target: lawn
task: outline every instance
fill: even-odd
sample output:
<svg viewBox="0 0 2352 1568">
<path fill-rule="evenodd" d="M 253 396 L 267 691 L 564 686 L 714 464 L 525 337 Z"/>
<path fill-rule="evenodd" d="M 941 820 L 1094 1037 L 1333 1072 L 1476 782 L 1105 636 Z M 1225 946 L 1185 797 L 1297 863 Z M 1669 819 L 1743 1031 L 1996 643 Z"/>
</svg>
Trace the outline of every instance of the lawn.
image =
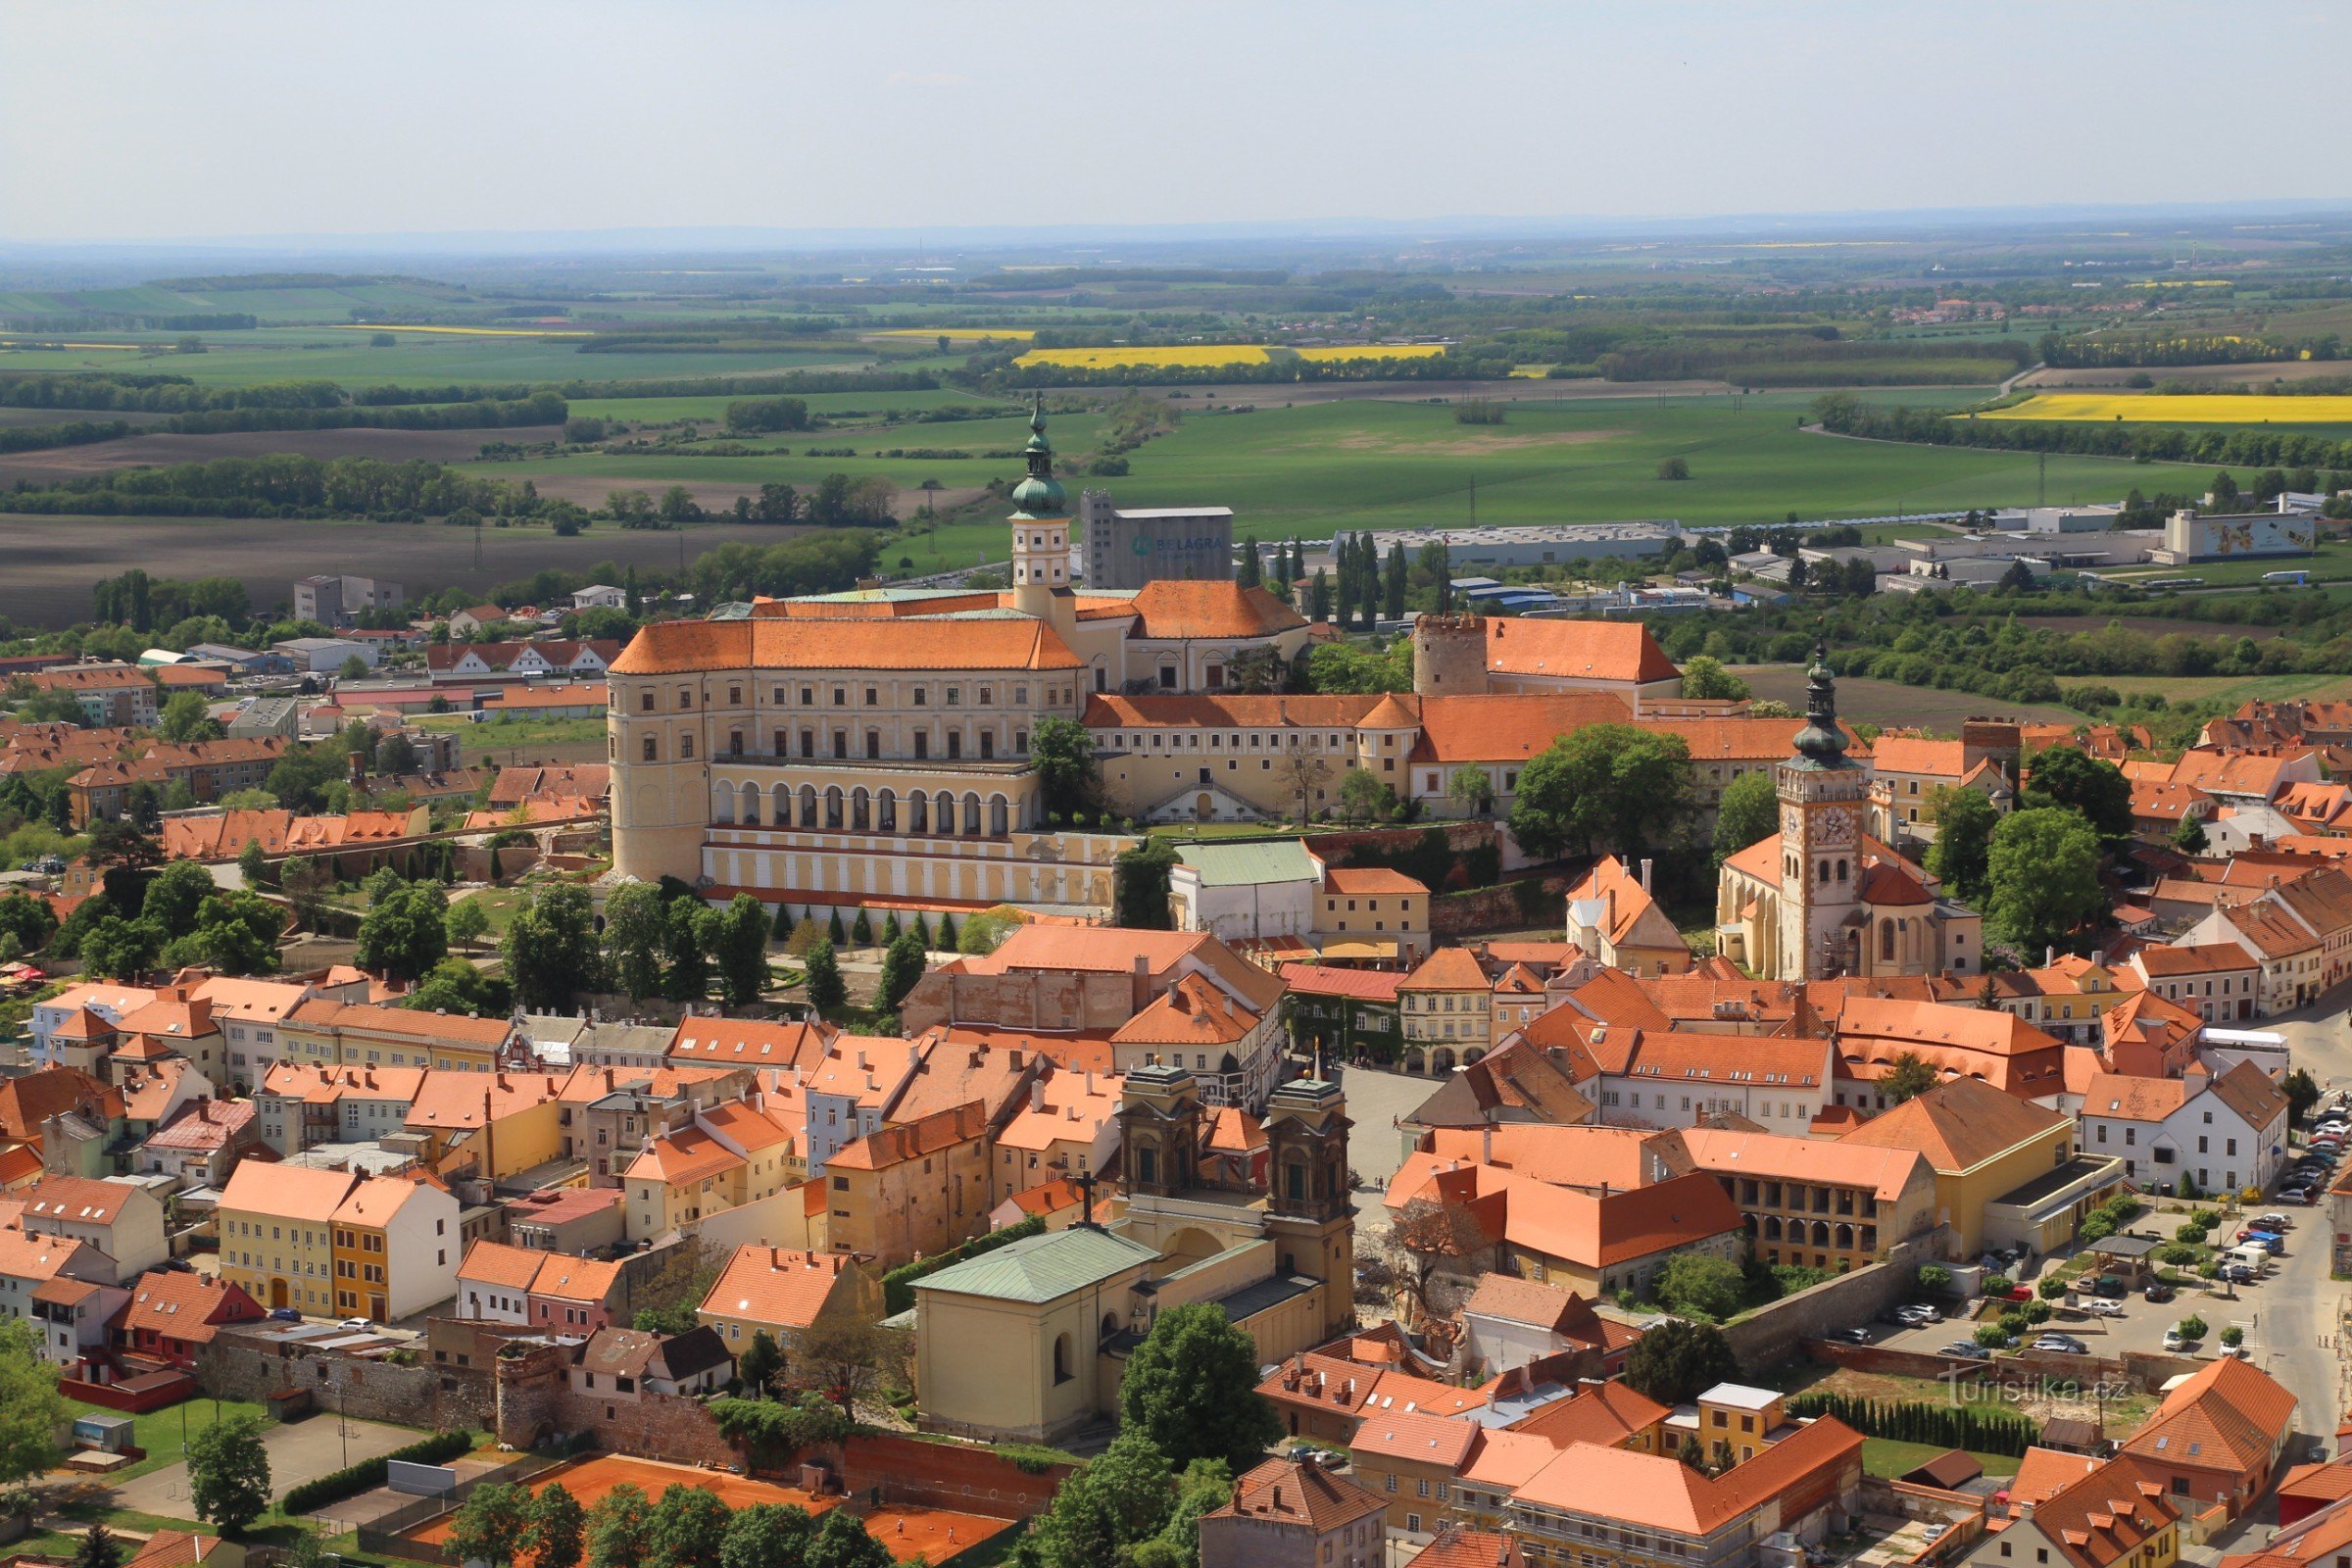
<svg viewBox="0 0 2352 1568">
<path fill-rule="evenodd" d="M 2086 683 L 2109 686 L 2126 696 L 2140 693 L 2161 694 L 2172 704 L 2218 699 L 2233 705 L 2253 700 L 2332 699 L 2352 695 L 2352 677 L 2327 674 L 2288 674 L 2253 677 L 2235 676 L 2185 677 L 2165 675 L 2082 677 Z M 1839 681 L 1841 699 L 1847 683 Z"/>
<path fill-rule="evenodd" d="M 485 942 L 494 944 L 502 938 L 517 913 L 531 902 L 532 891 L 516 886 L 484 889 L 466 896 L 466 902 L 478 904 L 489 917 L 489 925 Z"/>
<path fill-rule="evenodd" d="M 146 1458 L 109 1474 L 108 1480 L 127 1480 L 180 1461 L 184 1456 L 183 1432 L 189 1438 L 208 1430 L 218 1418 L 251 1414 L 269 1424 L 266 1408 L 260 1404 L 192 1397 L 176 1405 L 134 1417 L 134 1444 L 146 1450 Z M 66 1401 L 71 1418 L 94 1417 L 113 1418 L 122 1413 L 71 1399 Z"/>
<path fill-rule="evenodd" d="M 1896 1478 L 1948 1450 L 1935 1445 L 1866 1437 L 1863 1444 L 1864 1470 L 1867 1475 L 1883 1478 Z M 2013 1477 L 2017 1472 L 2022 1460 L 2016 1456 L 1969 1451 L 1988 1476 Z"/>
</svg>

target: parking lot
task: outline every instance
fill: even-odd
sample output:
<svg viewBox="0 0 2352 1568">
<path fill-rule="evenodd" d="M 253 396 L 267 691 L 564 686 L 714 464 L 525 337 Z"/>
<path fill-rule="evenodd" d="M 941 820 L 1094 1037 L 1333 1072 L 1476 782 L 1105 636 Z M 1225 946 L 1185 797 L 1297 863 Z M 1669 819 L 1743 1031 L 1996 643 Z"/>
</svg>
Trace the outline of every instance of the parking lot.
<svg viewBox="0 0 2352 1568">
<path fill-rule="evenodd" d="M 2252 1283 L 2187 1281 L 2179 1286 L 2171 1301 L 2150 1302 L 2138 1287 L 2113 1301 L 2113 1308 L 2089 1306 L 2097 1298 L 2085 1293 L 2051 1300 L 2051 1317 L 2020 1337 L 2026 1347 L 2041 1334 L 2055 1332 L 2082 1341 L 2088 1355 L 2114 1359 L 2127 1351 L 2163 1352 L 2166 1333 L 2192 1313 L 2205 1319 L 2206 1339 L 2174 1353 L 2210 1356 L 2220 1354 L 2222 1331 L 2233 1325 L 2242 1331 L 2249 1360 L 2263 1366 L 2273 1348 L 2269 1310 L 2292 1291 L 2306 1286 L 2302 1277 L 2316 1267 L 2316 1279 L 2327 1279 L 2328 1247 L 2324 1209 L 2285 1207 L 2284 1252 L 2273 1258 L 2271 1271 Z M 1959 1342 L 1972 1342 L 1981 1323 L 1965 1315 L 1968 1303 L 1923 1296 L 1916 1300 L 1939 1307 L 1945 1320 L 1911 1328 L 1881 1320 L 1867 1326 L 1871 1345 L 1922 1354 L 1937 1354 Z M 2143 1214 L 2132 1231 L 2168 1238 L 2180 1216 L 2166 1210 Z M 2218 1240 L 2232 1242 L 2249 1220 L 2240 1215 L 2213 1233 Z M 2030 1289 L 2037 1283 L 2038 1274 L 2022 1282 Z"/>
</svg>

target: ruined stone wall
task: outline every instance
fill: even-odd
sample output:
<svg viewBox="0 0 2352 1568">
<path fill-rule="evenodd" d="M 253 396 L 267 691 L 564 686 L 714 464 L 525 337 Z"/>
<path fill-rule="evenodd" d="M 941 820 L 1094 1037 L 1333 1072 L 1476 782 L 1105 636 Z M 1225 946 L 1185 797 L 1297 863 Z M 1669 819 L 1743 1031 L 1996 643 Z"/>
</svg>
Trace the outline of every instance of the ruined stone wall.
<svg viewBox="0 0 2352 1568">
<path fill-rule="evenodd" d="M 283 1343 L 256 1342 L 225 1327 L 198 1354 L 195 1373 L 204 1394 L 261 1403 L 288 1388 L 309 1391 L 321 1409 L 338 1410 L 353 1417 L 444 1429 L 492 1427 L 495 1419 L 495 1401 L 487 1369 L 442 1365 L 402 1365 L 319 1349 L 299 1349 Z"/>
</svg>

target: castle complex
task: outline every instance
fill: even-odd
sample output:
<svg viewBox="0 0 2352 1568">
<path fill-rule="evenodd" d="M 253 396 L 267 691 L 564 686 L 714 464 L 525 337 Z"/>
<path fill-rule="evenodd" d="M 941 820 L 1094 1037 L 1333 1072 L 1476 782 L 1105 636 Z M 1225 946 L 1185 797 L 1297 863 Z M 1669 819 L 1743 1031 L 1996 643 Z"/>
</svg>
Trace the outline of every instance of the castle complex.
<svg viewBox="0 0 2352 1568">
<path fill-rule="evenodd" d="M 1049 832 L 1029 736 L 1046 717 L 1080 718 L 1092 694 L 1142 692 L 1182 695 L 1229 690 L 1241 662 L 1291 659 L 1306 644 L 1307 622 L 1263 589 L 1223 580 L 1154 581 L 1133 591 L 1077 591 L 1070 581 L 1070 517 L 1039 412 L 1010 520 L 1012 582 L 1009 591 L 879 589 L 754 603 L 741 618 L 648 624 L 611 668 L 609 723 L 615 868 L 646 880 L 674 875 L 720 899 L 739 891 L 801 908 L 980 907 L 1004 903 L 1095 914 L 1111 905 L 1110 860 L 1130 841 L 1105 833 Z"/>
</svg>

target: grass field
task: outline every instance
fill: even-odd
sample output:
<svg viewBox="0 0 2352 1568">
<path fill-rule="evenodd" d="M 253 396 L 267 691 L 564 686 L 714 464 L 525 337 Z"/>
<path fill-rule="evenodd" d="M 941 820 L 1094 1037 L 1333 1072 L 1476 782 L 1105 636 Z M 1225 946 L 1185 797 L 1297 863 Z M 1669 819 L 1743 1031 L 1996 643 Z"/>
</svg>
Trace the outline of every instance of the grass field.
<svg viewBox="0 0 2352 1568">
<path fill-rule="evenodd" d="M 2165 675 L 2082 677 L 2086 683 L 2108 686 L 2126 696 L 2144 693 L 2161 695 L 2174 704 L 2219 699 L 2233 706 L 2252 700 L 2278 701 L 2292 699 L 2339 700 L 2352 695 L 2352 676 L 2322 674 L 2293 674 L 2256 677 L 2230 676 L 2192 677 Z M 1846 683 L 1840 680 L 1838 688 L 1842 699 Z"/>
<path fill-rule="evenodd" d="M 184 1440 L 206 1432 L 220 1418 L 249 1415 L 268 1423 L 268 1411 L 264 1405 L 231 1400 L 216 1401 L 209 1398 L 191 1398 L 172 1407 L 134 1416 L 134 1445 L 146 1450 L 146 1457 L 109 1475 L 108 1480 L 128 1480 L 177 1462 L 184 1457 Z M 89 1417 L 115 1418 L 122 1412 L 69 1398 L 66 1402 L 71 1419 Z"/>
<path fill-rule="evenodd" d="M 952 407 L 1001 407 L 1011 410 L 1005 400 L 953 389 L 907 391 L 798 394 L 814 415 L 836 417 L 895 411 L 906 413 Z M 571 415 L 626 420 L 662 421 L 685 419 L 722 420 L 728 404 L 739 395 L 674 397 L 626 397 L 572 400 L 568 405 Z M 940 425 L 908 427 L 944 437 L 963 428 L 958 422 Z M 795 431 L 784 439 L 799 439 L 808 433 Z"/>
<path fill-rule="evenodd" d="M 1896 1478 L 1949 1450 L 1934 1445 L 1865 1437 L 1862 1455 L 1865 1474 L 1882 1478 Z M 2012 1477 L 2017 1474 L 2021 1461 L 2017 1456 L 1971 1452 L 1970 1456 L 1978 1461 L 1988 1476 Z"/>
<path fill-rule="evenodd" d="M 1462 426 L 1446 406 L 1368 400 L 1277 407 L 1278 387 L 1255 414 L 1190 414 L 1181 428 L 1128 453 L 1131 474 L 1101 482 L 1123 508 L 1210 503 L 1234 507 L 1238 537 L 1326 539 L 1337 527 L 1459 526 L 1471 519 L 1494 523 L 1566 522 L 1654 517 L 1722 524 L 1779 519 L 1791 512 L 1809 518 L 2032 503 L 2040 492 L 2034 454 L 1842 440 L 1799 429 L 1811 394 L 1755 395 L 1744 399 L 1592 398 L 1513 404 L 1503 426 Z M 2098 458 L 2051 456 L 2047 475 L 2048 500 L 2117 498 L 2130 486 L 2203 487 L 2210 472 Z M 1003 525 L 993 519 L 952 525 L 910 544 L 918 568 L 944 569 L 1003 551 Z M 1683 457 L 1692 475 L 1685 482 L 1659 480 L 1656 468 L 1668 457 Z M 904 487 L 921 477 L 917 464 L 883 465 Z M 1061 451 L 1085 447 L 1056 420 L 1052 434 Z"/>
<path fill-rule="evenodd" d="M 2058 705 L 2012 704 L 1963 691 L 1919 687 L 1863 677 L 1840 677 L 1837 682 L 1838 710 L 1843 719 L 1886 727 L 1914 726 L 1956 736 L 1963 718 L 1991 713 L 2036 721 L 2077 722 L 2084 716 Z M 1778 700 L 1802 712 L 1806 701 L 1804 669 L 1793 665 L 1738 665 L 1733 672 L 1749 685 L 1754 698 Z M 2119 684 L 2102 677 L 2085 677 L 2106 684 Z"/>
<path fill-rule="evenodd" d="M 2224 394 L 2165 395 L 2040 393 L 2018 405 L 1979 416 L 2003 420 L 2228 425 L 2258 424 L 2352 424 L 2352 396 L 2321 395 L 2280 397 Z"/>
<path fill-rule="evenodd" d="M 2233 561 L 2224 560 L 2198 562 L 2179 566 L 2151 566 L 2102 570 L 2100 576 L 2126 582 L 2136 579 L 2187 576 L 2199 577 L 2207 587 L 2258 586 L 2269 572 L 2287 570 L 2308 570 L 2314 583 L 2352 580 L 2352 543 L 2322 540 L 2316 553 L 2306 556 L 2256 557 Z"/>
<path fill-rule="evenodd" d="M 541 336 L 508 337 L 417 333 L 402 336 L 392 347 L 369 347 L 368 334 L 328 326 L 200 333 L 208 352 L 184 355 L 172 351 L 177 334 L 118 341 L 138 342 L 146 352 L 132 353 L 116 348 L 0 350 L 0 370 L 157 372 L 184 375 L 207 386 L 327 378 L 354 388 L 388 383 L 416 384 L 634 379 L 681 376 L 749 376 L 801 368 L 862 368 L 872 356 L 852 345 L 772 348 L 739 354 L 687 349 L 626 354 L 581 354 L 575 340 Z M 73 342 L 117 341 L 97 334 L 73 334 Z"/>
</svg>

